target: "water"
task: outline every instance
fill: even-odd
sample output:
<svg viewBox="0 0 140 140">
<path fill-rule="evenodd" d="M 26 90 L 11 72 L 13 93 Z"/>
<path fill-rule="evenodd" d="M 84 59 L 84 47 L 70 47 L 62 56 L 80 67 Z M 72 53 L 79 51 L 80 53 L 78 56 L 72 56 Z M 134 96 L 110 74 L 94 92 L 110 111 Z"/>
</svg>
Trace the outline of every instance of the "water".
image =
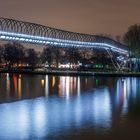
<svg viewBox="0 0 140 140">
<path fill-rule="evenodd" d="M 85 139 L 106 139 L 104 140 L 113 139 L 138 139 L 140 136 L 140 78 L 122 78 L 100 77 L 67 77 L 63 76 L 23 75 L 18 75 L 0 74 L 0 139 L 5 140 L 9 140 L 44 139 Z"/>
</svg>

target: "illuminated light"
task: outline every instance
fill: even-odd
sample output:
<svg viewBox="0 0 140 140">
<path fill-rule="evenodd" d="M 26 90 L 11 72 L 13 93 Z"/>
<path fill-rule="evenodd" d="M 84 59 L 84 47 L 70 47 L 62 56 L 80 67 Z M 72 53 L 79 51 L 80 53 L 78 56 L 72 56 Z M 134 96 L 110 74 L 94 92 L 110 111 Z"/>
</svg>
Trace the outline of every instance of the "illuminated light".
<svg viewBox="0 0 140 140">
<path fill-rule="evenodd" d="M 9 39 L 10 39 L 14 38 L 10 36 Z"/>
<path fill-rule="evenodd" d="M 17 40 L 29 42 L 33 42 L 33 43 L 35 42 L 40 44 L 45 43 L 52 45 L 58 45 L 58 44 L 63 47 L 69 47 L 73 46 L 78 47 L 84 47 L 86 46 L 88 48 L 97 48 L 112 49 L 112 51 L 114 51 L 118 52 L 122 54 L 128 54 L 128 51 L 120 48 L 118 48 L 112 45 L 106 43 L 92 42 L 85 42 L 77 41 L 67 40 L 55 38 L 44 37 L 29 35 L 17 33 L 14 33 L 1 31 L 0 30 L 1 38 L 4 39 L 10 40 L 12 39 L 7 36 L 13 36 L 13 39 L 12 40 Z M 25 40 L 20 40 L 20 38 L 25 38 Z M 32 41 L 30 40 L 29 39 L 29 38 L 33 40 Z M 19 38 L 19 39 L 16 38 L 20 37 Z M 59 41 L 60 43 L 57 42 Z"/>
<path fill-rule="evenodd" d="M 39 40 L 36 40 L 37 43 L 39 43 Z"/>
<path fill-rule="evenodd" d="M 55 76 L 53 76 L 52 81 L 52 87 L 56 86 L 55 85 Z"/>
<path fill-rule="evenodd" d="M 136 95 L 138 91 L 137 90 L 137 78 L 132 78 L 132 88 L 133 86 L 132 90 L 133 94 L 133 98 L 136 98 Z"/>
<path fill-rule="evenodd" d="M 65 85 L 66 91 L 66 99 L 68 100 L 70 96 L 70 77 L 66 77 L 66 85 L 65 83 L 66 87 Z"/>
<path fill-rule="evenodd" d="M 40 43 L 43 43 L 43 41 L 40 41 Z"/>
<path fill-rule="evenodd" d="M 41 85 L 44 86 L 45 84 L 45 80 L 43 78 L 41 81 Z"/>
<path fill-rule="evenodd" d="M 50 42 L 48 41 L 45 42 L 48 44 L 50 44 Z"/>
<path fill-rule="evenodd" d="M 5 39 L 7 37 L 5 36 L 1 36 L 2 39 Z"/>
<path fill-rule="evenodd" d="M 48 79 L 48 75 L 46 75 L 45 80 L 45 94 L 47 98 L 49 94 L 49 84 Z"/>
<path fill-rule="evenodd" d="M 19 40 L 19 38 L 17 37 L 14 39 Z"/>
<path fill-rule="evenodd" d="M 36 43 L 37 43 L 37 40 L 32 41 Z"/>
<path fill-rule="evenodd" d="M 77 93 L 79 97 L 81 92 L 81 91 L 80 78 L 81 77 L 78 77 L 77 88 Z"/>
<path fill-rule="evenodd" d="M 70 68 L 70 63 L 66 63 L 68 64 L 61 64 L 60 63 L 59 68 Z"/>
<path fill-rule="evenodd" d="M 21 88 L 22 90 L 21 83 L 21 78 L 18 78 L 18 98 L 21 99 Z"/>
<path fill-rule="evenodd" d="M 29 41 L 30 40 L 26 38 L 25 41 Z"/>
<path fill-rule="evenodd" d="M 50 42 L 50 45 L 53 45 L 54 42 Z"/>
<path fill-rule="evenodd" d="M 129 83 L 127 83 L 128 81 L 128 79 L 124 78 L 126 79 L 122 78 L 124 79 L 120 78 L 117 82 L 117 87 L 116 94 L 117 92 L 116 96 L 117 94 L 116 99 L 116 105 L 119 106 L 121 104 L 123 108 L 122 109 L 121 113 L 126 114 L 128 110 L 128 106 L 127 95 L 128 92 L 126 91 L 128 91 Z"/>
<path fill-rule="evenodd" d="M 6 88 L 8 96 L 9 98 L 10 94 L 10 80 L 9 73 L 7 73 L 6 76 Z"/>
<path fill-rule="evenodd" d="M 21 78 L 22 77 L 20 73 L 19 78 Z"/>
<path fill-rule="evenodd" d="M 66 95 L 63 95 L 67 92 L 65 91 L 66 87 L 66 77 L 62 76 L 61 78 L 60 76 L 60 82 L 59 89 L 60 87 L 59 94 L 60 97 L 64 97 Z"/>
<path fill-rule="evenodd" d="M 13 76 L 14 88 L 16 94 L 17 92 L 17 78 L 15 74 Z"/>
<path fill-rule="evenodd" d="M 56 42 L 54 42 L 54 45 L 58 45 L 58 43 Z"/>
<path fill-rule="evenodd" d="M 31 39 L 29 39 L 29 42 L 33 42 L 33 40 Z"/>
<path fill-rule="evenodd" d="M 124 98 L 126 98 L 126 92 L 127 88 L 126 84 L 126 80 L 124 80 Z"/>
<path fill-rule="evenodd" d="M 100 85 L 99 84 L 99 80 L 97 78 L 96 80 L 96 86 Z"/>
<path fill-rule="evenodd" d="M 6 36 L 6 39 L 9 39 L 9 36 Z"/>
</svg>

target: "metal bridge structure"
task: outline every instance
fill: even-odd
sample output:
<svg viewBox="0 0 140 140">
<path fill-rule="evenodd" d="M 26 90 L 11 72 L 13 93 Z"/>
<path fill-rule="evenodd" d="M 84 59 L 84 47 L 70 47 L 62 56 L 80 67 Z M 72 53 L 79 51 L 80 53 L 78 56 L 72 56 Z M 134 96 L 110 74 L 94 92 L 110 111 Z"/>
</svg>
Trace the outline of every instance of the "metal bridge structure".
<svg viewBox="0 0 140 140">
<path fill-rule="evenodd" d="M 78 33 L 63 30 L 57 29 L 50 27 L 37 24 L 33 23 L 20 21 L 12 19 L 4 18 L 0 18 L 0 40 L 9 41 L 16 41 L 28 43 L 37 44 L 44 46 L 62 47 L 65 48 L 87 48 L 102 49 L 106 51 L 111 58 L 113 64 L 116 69 L 121 69 L 121 68 L 123 64 L 119 64 L 116 60 L 116 63 L 112 58 L 112 54 L 114 53 L 118 53 L 119 55 L 118 59 L 122 59 L 127 58 L 125 57 L 129 55 L 129 50 L 126 49 L 125 45 L 122 44 L 109 38 L 100 36 L 98 35 L 93 35 Z"/>
</svg>

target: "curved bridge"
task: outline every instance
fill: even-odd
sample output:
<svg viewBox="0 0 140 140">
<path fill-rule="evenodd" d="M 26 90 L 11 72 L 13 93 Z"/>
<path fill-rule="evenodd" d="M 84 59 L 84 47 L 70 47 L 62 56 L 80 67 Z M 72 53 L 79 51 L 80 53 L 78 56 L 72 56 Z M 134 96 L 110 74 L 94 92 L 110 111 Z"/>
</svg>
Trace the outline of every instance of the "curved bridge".
<svg viewBox="0 0 140 140">
<path fill-rule="evenodd" d="M 125 47 L 125 46 L 115 41 L 108 38 L 95 35 L 92 35 L 77 33 L 61 30 L 45 26 L 37 24 L 26 22 L 10 19 L 4 18 L 0 18 L 0 39 L 3 40 L 11 40 L 24 42 L 28 43 L 32 43 L 50 46 L 61 47 L 74 47 L 78 48 L 82 47 L 85 48 L 89 48 L 104 49 L 108 51 L 111 51 L 116 52 L 120 54 L 124 54 L 124 55 L 128 54 L 128 50 Z"/>
</svg>

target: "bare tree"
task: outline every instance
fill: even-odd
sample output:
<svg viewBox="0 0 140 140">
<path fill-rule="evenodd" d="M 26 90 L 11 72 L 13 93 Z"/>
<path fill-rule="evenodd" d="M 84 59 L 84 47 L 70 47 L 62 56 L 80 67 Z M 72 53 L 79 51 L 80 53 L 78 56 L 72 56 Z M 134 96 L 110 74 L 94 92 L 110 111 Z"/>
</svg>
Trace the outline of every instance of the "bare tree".
<svg viewBox="0 0 140 140">
<path fill-rule="evenodd" d="M 127 32 L 124 36 L 123 39 L 126 44 L 129 48 L 130 50 L 134 52 L 136 56 L 140 56 L 140 25 L 135 24 L 135 25 L 130 26 Z"/>
<path fill-rule="evenodd" d="M 45 49 L 44 47 L 42 54 L 41 53 L 41 58 L 43 63 L 46 63 L 47 60 L 49 67 L 51 67 L 52 61 L 52 52 L 51 48 L 46 47 Z"/>
<path fill-rule="evenodd" d="M 34 49 L 27 49 L 26 52 L 26 64 L 27 62 L 32 69 L 33 70 L 38 63 L 38 58 L 37 54 Z"/>
<path fill-rule="evenodd" d="M 18 66 L 19 62 L 22 62 L 24 58 L 24 49 L 22 45 L 18 43 L 12 42 L 5 44 L 4 47 L 3 56 L 5 61 L 9 67 L 9 68 L 15 64 L 15 62 Z"/>
</svg>

